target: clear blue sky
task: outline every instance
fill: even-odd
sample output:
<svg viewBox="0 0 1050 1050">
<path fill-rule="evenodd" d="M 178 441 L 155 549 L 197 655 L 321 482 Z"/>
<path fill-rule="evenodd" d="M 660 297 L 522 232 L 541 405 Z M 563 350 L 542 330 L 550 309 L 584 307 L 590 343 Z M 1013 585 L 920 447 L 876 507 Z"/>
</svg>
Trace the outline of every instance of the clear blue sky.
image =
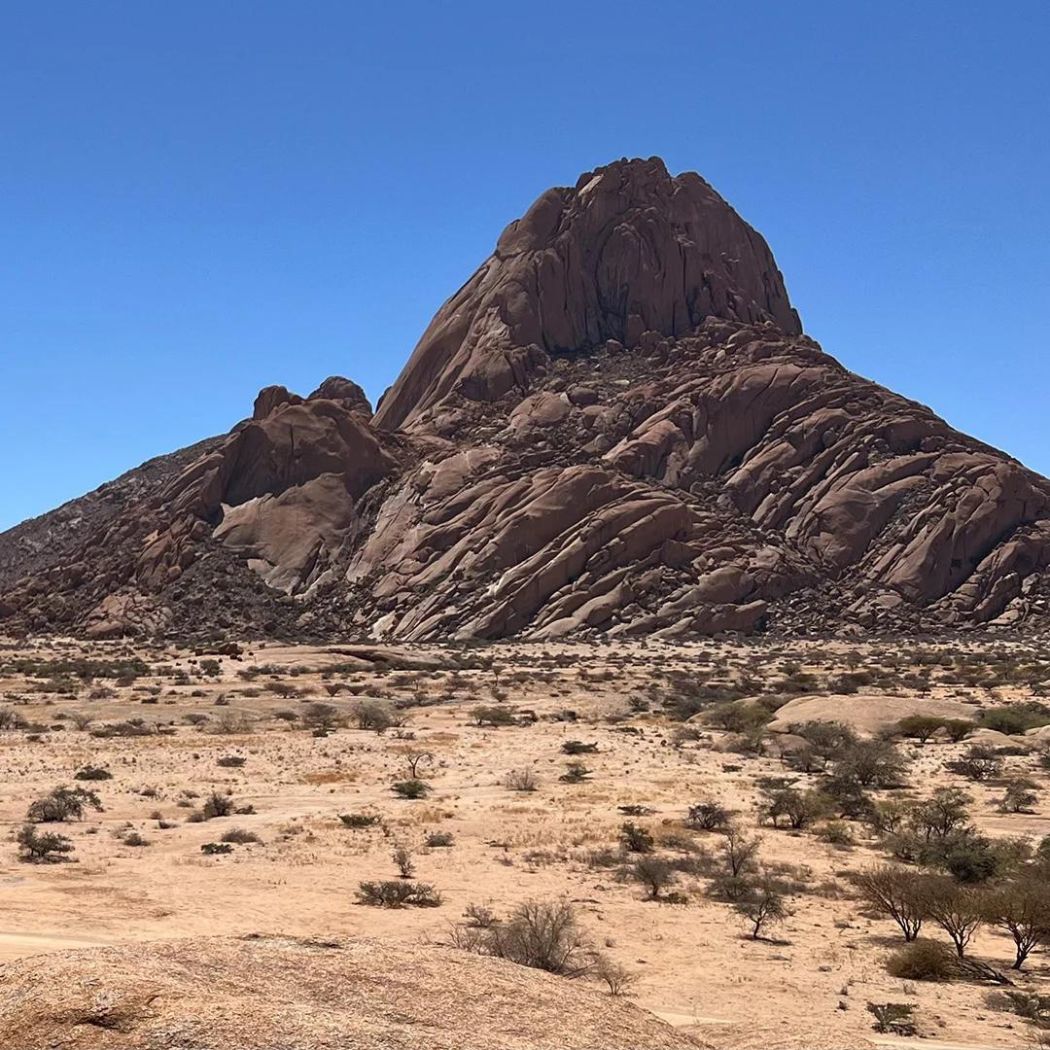
<svg viewBox="0 0 1050 1050">
<path fill-rule="evenodd" d="M 277 381 L 305 393 L 332 372 L 358 379 L 374 399 L 395 376 L 433 312 L 489 252 L 502 228 L 546 188 L 621 155 L 662 155 L 672 170 L 698 169 L 768 238 L 808 331 L 850 368 L 933 406 L 952 423 L 1050 473 L 1050 374 L 1046 318 L 1050 301 L 1050 2 L 1039 0 L 848 3 L 799 1 L 550 3 L 207 0 L 0 2 L 0 379 L 0 529 L 56 505 L 150 457 L 223 430 L 247 414 L 257 388 Z"/>
</svg>

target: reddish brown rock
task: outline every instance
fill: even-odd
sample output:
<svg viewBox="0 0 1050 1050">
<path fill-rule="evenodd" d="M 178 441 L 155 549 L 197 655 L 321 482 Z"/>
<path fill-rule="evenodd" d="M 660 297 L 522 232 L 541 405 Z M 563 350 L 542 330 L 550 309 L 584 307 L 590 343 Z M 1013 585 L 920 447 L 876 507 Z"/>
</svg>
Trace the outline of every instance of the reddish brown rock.
<svg viewBox="0 0 1050 1050">
<path fill-rule="evenodd" d="M 671 177 L 657 160 L 619 162 L 583 176 L 574 188 L 550 190 L 501 236 L 496 252 L 438 314 L 375 416 L 358 385 L 334 376 L 303 400 L 280 386 L 261 391 L 252 416 L 224 437 L 146 465 L 76 502 L 0 536 L 0 626 L 6 629 L 183 634 L 224 632 L 429 639 L 652 634 L 667 637 L 725 632 L 870 631 L 1039 627 L 1050 618 L 1050 483 L 1001 453 L 958 433 L 925 408 L 851 374 L 803 334 L 766 244 L 697 175 Z"/>
</svg>

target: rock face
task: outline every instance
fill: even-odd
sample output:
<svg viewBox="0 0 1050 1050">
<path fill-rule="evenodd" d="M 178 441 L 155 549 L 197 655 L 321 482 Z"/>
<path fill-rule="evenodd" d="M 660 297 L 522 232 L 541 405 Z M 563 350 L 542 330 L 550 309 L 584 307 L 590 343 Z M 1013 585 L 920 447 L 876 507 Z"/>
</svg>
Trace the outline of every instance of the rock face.
<svg viewBox="0 0 1050 1050">
<path fill-rule="evenodd" d="M 1007 456 L 955 431 L 928 409 L 851 374 L 804 334 L 765 242 L 697 175 L 670 176 L 658 160 L 621 161 L 582 176 L 574 188 L 550 190 L 503 233 L 494 254 L 440 310 L 375 415 L 357 384 L 333 376 L 305 399 L 277 386 L 261 391 L 251 416 L 228 435 L 150 464 L 79 501 L 0 536 L 0 630 L 63 630 L 105 636 L 127 633 L 238 633 L 409 639 L 551 637 L 583 632 L 672 636 L 729 631 L 844 632 L 1045 626 L 1050 611 L 1050 484 Z"/>
<path fill-rule="evenodd" d="M 31 957 L 0 968 L 0 1046 L 28 1050 L 283 1050 L 294 1047 L 312 1050 L 532 1050 L 695 1050 L 695 1044 L 646 1012 L 572 982 L 517 965 L 449 949 L 401 947 L 377 941 L 312 941 L 264 937 L 168 941 Z"/>
</svg>

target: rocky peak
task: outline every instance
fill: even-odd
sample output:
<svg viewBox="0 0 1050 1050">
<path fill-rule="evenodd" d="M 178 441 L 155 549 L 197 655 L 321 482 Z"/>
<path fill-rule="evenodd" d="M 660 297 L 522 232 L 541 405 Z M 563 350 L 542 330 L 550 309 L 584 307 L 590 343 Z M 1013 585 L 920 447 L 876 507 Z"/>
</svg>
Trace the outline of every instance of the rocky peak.
<svg viewBox="0 0 1050 1050">
<path fill-rule="evenodd" d="M 527 387 L 526 377 L 544 362 L 544 356 L 586 351 L 612 340 L 634 348 L 646 331 L 669 337 L 685 336 L 710 317 L 742 322 L 772 321 L 785 335 L 798 335 L 802 328 L 771 253 L 764 240 L 695 172 L 672 177 L 660 159 L 618 161 L 582 175 L 573 188 L 551 188 L 504 230 L 493 254 L 440 310 L 376 415 L 377 425 L 389 429 L 420 426 L 453 393 L 480 402 L 499 398 L 516 386 Z"/>
</svg>

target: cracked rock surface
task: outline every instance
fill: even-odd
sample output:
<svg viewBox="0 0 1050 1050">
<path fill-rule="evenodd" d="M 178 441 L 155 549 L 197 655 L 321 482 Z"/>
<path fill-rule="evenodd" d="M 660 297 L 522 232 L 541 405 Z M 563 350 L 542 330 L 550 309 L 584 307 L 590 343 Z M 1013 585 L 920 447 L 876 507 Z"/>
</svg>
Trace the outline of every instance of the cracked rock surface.
<svg viewBox="0 0 1050 1050">
<path fill-rule="evenodd" d="M 771 253 L 762 238 L 696 174 L 670 176 L 659 159 L 620 161 L 581 176 L 575 187 L 549 190 L 501 235 L 494 253 L 440 310 L 374 415 L 359 386 L 334 376 L 305 398 L 275 386 L 260 392 L 251 417 L 223 436 L 151 462 L 93 493 L 0 536 L 0 630 L 58 630 L 96 636 L 235 632 L 296 637 L 363 635 L 400 639 L 551 638 L 572 634 L 683 636 L 724 632 L 837 633 L 1046 626 L 1050 603 L 1050 483 L 999 451 L 955 431 L 930 410 L 850 373 L 804 334 Z"/>
</svg>

